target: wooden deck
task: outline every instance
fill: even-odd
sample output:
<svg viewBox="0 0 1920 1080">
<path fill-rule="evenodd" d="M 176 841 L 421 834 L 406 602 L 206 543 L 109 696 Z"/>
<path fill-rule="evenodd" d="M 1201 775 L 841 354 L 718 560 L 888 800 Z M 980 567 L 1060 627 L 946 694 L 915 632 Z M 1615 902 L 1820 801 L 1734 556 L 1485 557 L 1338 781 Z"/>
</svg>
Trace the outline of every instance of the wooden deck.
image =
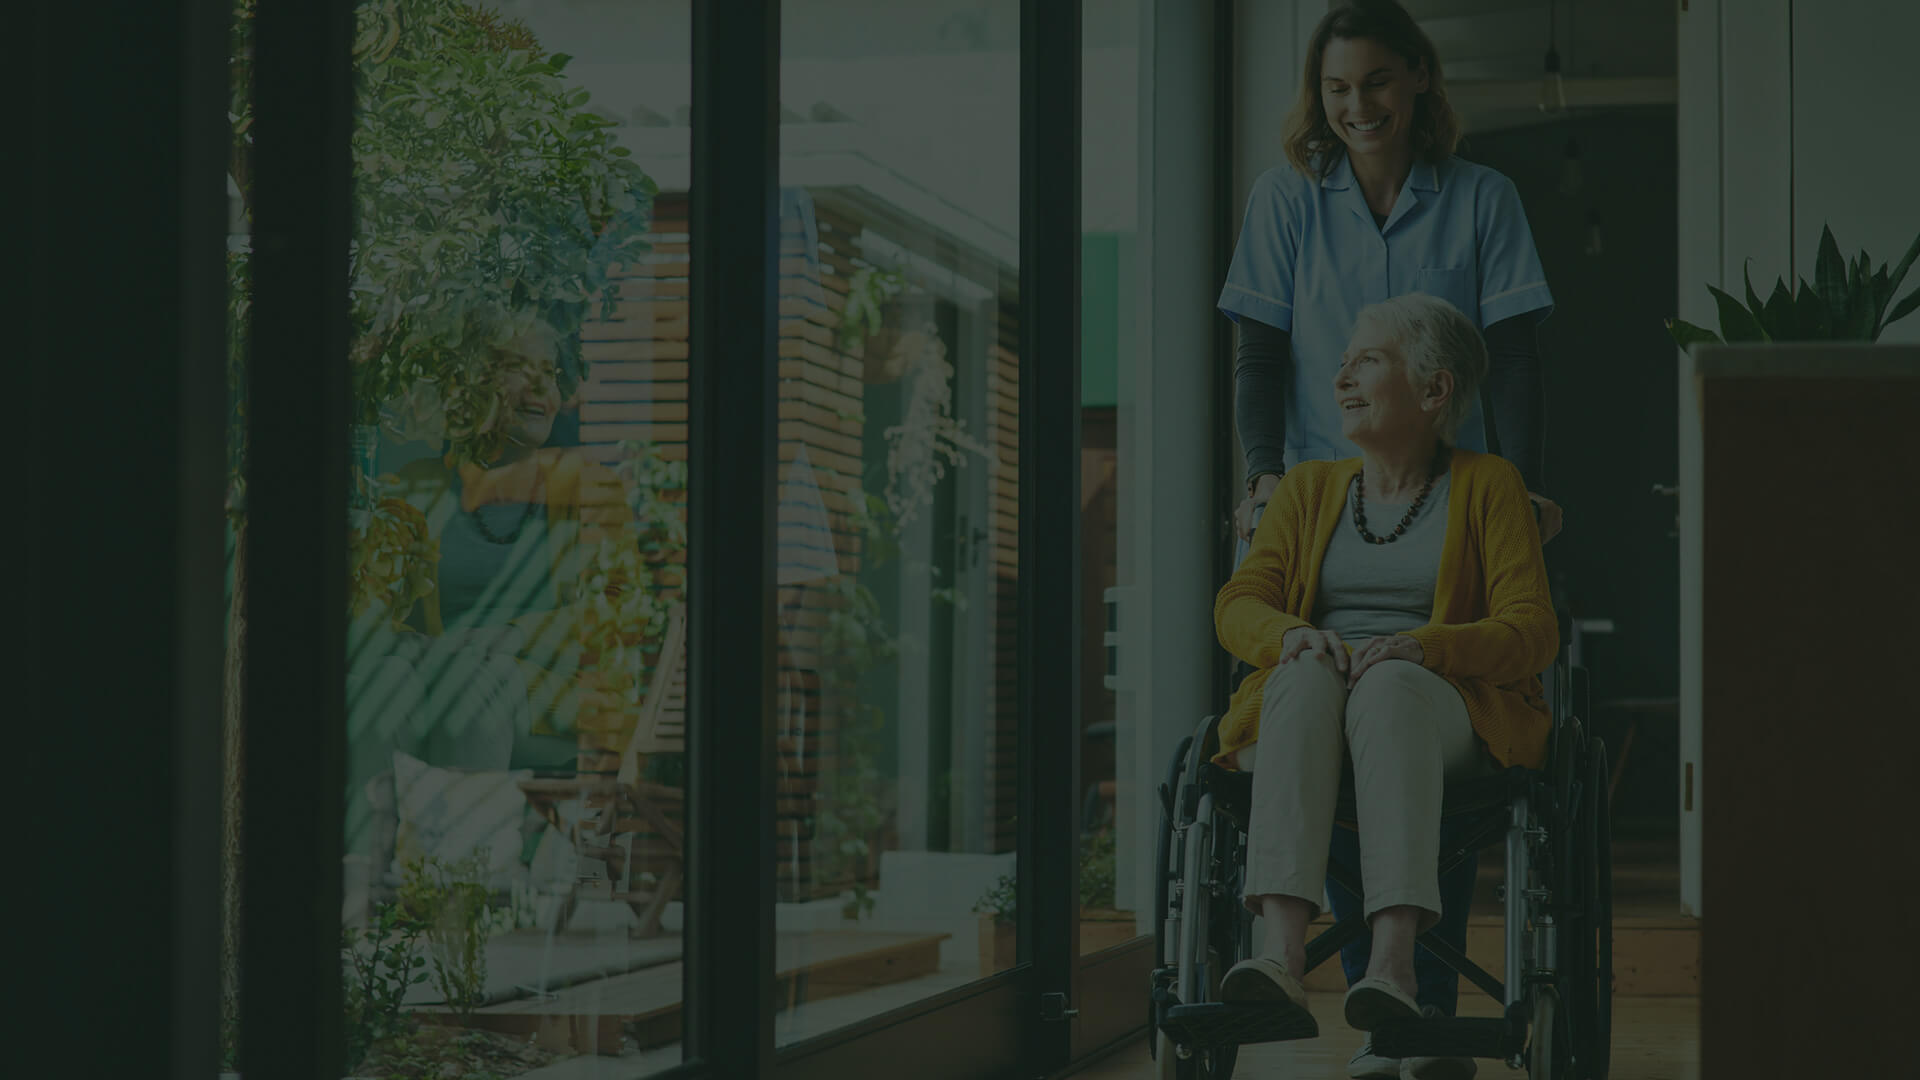
<svg viewBox="0 0 1920 1080">
<path fill-rule="evenodd" d="M 534 1039 L 543 1047 L 580 1053 L 619 1054 L 629 1037 L 642 1049 L 667 1045 L 680 1040 L 684 965 L 676 954 L 673 959 L 567 986 L 550 993 L 520 997 L 482 1008 L 474 1014 L 474 1027 Z M 940 942 L 950 935 L 851 931 L 780 934 L 777 941 L 776 993 L 782 1009 L 931 975 L 939 969 Z M 423 1019 L 451 1019 L 444 1008 L 431 1006 L 418 1010 Z"/>
</svg>

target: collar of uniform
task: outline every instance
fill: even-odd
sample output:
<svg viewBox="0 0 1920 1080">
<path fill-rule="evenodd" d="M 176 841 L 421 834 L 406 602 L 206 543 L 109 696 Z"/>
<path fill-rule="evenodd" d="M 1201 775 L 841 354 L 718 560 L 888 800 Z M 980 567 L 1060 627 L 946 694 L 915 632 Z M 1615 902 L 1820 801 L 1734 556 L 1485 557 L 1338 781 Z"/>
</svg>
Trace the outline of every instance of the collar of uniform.
<svg viewBox="0 0 1920 1080">
<path fill-rule="evenodd" d="M 1415 190 L 1439 192 L 1440 188 L 1439 172 L 1433 163 L 1424 159 L 1416 159 L 1406 183 Z M 1350 158 L 1343 152 L 1332 169 L 1321 181 L 1321 186 L 1330 189 L 1346 189 L 1352 186 L 1354 178 Z"/>
</svg>

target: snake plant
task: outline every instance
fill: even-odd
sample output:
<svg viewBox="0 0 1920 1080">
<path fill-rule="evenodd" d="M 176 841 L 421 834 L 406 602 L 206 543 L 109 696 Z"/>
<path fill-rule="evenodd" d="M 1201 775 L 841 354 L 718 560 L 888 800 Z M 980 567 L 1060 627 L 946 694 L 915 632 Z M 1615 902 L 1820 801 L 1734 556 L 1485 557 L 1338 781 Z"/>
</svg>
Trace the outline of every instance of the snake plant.
<svg viewBox="0 0 1920 1080">
<path fill-rule="evenodd" d="M 1884 262 L 1876 271 L 1864 250 L 1849 263 L 1841 255 L 1830 228 L 1823 228 L 1811 286 L 1803 276 L 1791 291 L 1783 280 L 1777 280 L 1771 295 L 1762 303 L 1746 274 L 1744 305 L 1720 289 L 1708 285 L 1718 307 L 1720 334 L 1678 319 L 1665 321 L 1671 337 L 1683 349 L 1697 343 L 1840 340 L 1875 342 L 1888 325 L 1920 308 L 1920 287 L 1894 304 L 1893 298 L 1920 251 L 1919 235 L 1890 274 Z"/>
</svg>

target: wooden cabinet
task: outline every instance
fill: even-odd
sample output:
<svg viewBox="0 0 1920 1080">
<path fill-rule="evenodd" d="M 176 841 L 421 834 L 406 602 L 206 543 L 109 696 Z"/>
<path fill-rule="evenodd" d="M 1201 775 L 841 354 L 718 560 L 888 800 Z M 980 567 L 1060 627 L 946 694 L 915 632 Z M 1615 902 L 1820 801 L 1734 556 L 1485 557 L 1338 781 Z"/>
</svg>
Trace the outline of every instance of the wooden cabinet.
<svg viewBox="0 0 1920 1080">
<path fill-rule="evenodd" d="M 1920 926 L 1909 915 L 1920 889 L 1913 788 L 1920 757 L 1920 497 L 1920 346 L 1825 345 L 1702 348 L 1682 372 L 1682 742 L 1683 898 L 1702 923 L 1701 1077 L 1823 1076 L 1842 1062 L 1851 1075 L 1910 1075 L 1913 1053 L 1902 1035 L 1919 1001 Z"/>
</svg>

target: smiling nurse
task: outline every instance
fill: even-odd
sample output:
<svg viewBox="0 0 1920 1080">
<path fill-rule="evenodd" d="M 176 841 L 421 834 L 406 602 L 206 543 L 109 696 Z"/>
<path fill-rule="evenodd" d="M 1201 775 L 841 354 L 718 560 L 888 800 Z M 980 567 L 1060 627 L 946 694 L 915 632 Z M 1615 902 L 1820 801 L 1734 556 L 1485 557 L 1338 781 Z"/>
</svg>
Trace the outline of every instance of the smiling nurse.
<svg viewBox="0 0 1920 1080">
<path fill-rule="evenodd" d="M 1458 430 L 1455 445 L 1468 450 L 1495 449 L 1517 466 L 1540 513 L 1543 540 L 1560 531 L 1560 508 L 1540 495 L 1544 432 L 1544 385 L 1535 330 L 1554 305 L 1516 188 L 1503 174 L 1454 156 L 1460 126 L 1445 96 L 1441 64 L 1429 39 L 1404 9 L 1390 0 L 1338 4 L 1319 22 L 1306 53 L 1299 96 L 1287 123 L 1287 165 L 1270 169 L 1256 180 L 1218 307 L 1239 326 L 1236 372 L 1236 421 L 1246 458 L 1248 496 L 1237 516 L 1243 538 L 1286 469 L 1303 461 L 1358 457 L 1361 450 L 1345 436 L 1332 386 L 1357 315 L 1368 305 L 1410 293 L 1428 293 L 1457 307 L 1483 334 L 1491 362 L 1484 389 Z M 1435 933 L 1462 951 L 1474 880 L 1472 859 L 1442 883 L 1445 914 Z M 1415 963 L 1420 1005 L 1451 1016 L 1459 976 L 1422 950 Z M 1364 1045 L 1348 1070 L 1356 1078 L 1398 1076 L 1401 1063 L 1375 1055 Z M 1407 1061 L 1416 1077 L 1472 1075 L 1471 1059 Z M 1365 938 L 1342 953 L 1349 982 L 1364 976 L 1369 954 Z M 1357 866 L 1354 834 L 1335 831 L 1332 858 Z M 1329 881 L 1336 916 L 1358 907 L 1357 899 Z"/>
</svg>

